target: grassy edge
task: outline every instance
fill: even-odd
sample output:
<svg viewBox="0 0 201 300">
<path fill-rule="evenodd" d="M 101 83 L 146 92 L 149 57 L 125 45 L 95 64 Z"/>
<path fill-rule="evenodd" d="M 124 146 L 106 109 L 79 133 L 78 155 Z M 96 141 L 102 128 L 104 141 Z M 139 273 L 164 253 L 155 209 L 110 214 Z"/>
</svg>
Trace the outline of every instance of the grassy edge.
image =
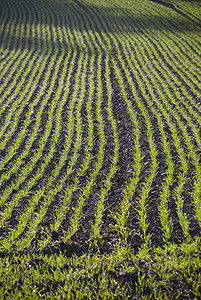
<svg viewBox="0 0 201 300">
<path fill-rule="evenodd" d="M 201 293 L 201 270 L 200 251 L 201 241 L 197 236 L 192 242 L 184 242 L 178 245 L 169 243 L 163 247 L 150 248 L 148 252 L 142 249 L 136 254 L 127 246 L 119 246 L 112 252 L 108 254 L 93 253 L 90 249 L 81 255 L 74 255 L 70 258 L 69 245 L 63 245 L 62 251 L 54 245 L 55 252 L 21 253 L 9 255 L 1 259 L 0 266 L 1 277 L 0 292 L 0 297 L 4 297 L 4 299 L 59 299 L 92 299 L 200 299 Z"/>
</svg>

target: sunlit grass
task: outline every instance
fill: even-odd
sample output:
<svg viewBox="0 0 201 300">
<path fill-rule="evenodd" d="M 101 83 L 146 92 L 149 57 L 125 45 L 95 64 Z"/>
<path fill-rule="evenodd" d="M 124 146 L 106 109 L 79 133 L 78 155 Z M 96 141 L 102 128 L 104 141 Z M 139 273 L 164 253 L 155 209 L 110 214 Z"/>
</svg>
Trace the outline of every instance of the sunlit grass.
<svg viewBox="0 0 201 300">
<path fill-rule="evenodd" d="M 61 0 L 8 1 L 4 0 L 0 4 L 0 146 L 0 297 L 6 299 L 195 299 L 201 298 L 200 259 L 201 196 L 200 133 L 201 120 L 200 109 L 200 82 L 201 78 L 200 55 L 200 2 L 173 0 L 169 4 L 155 1 L 85 0 L 81 1 Z"/>
</svg>

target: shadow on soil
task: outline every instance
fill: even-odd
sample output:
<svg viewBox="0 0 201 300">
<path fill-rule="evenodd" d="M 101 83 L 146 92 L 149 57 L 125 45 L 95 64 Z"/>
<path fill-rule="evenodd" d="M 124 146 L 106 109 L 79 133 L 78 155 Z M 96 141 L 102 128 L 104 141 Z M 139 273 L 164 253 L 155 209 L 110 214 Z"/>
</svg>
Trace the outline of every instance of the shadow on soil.
<svg viewBox="0 0 201 300">
<path fill-rule="evenodd" d="M 59 27 L 63 31 L 64 28 L 70 28 L 73 38 L 70 45 L 65 41 L 53 40 L 53 36 L 49 41 L 44 35 L 44 30 L 41 35 L 34 39 L 32 37 L 28 38 L 24 32 L 20 30 L 12 37 L 13 41 L 10 48 L 15 49 L 37 48 L 40 45 L 46 44 L 47 48 L 52 47 L 58 47 L 68 51 L 68 47 L 71 49 L 83 52 L 92 51 L 87 43 L 81 46 L 76 40 L 75 33 L 77 32 L 81 33 L 83 37 L 90 31 L 101 34 L 102 32 L 109 33 L 121 33 L 128 32 L 144 34 L 148 30 L 167 33 L 169 31 L 176 32 L 196 32 L 200 30 L 201 25 L 201 21 L 195 22 L 175 5 L 161 0 L 150 0 L 146 2 L 150 5 L 155 1 L 164 8 L 159 12 L 150 11 L 149 7 L 142 13 L 138 10 L 127 11 L 111 4 L 107 7 L 93 4 L 89 5 L 79 0 L 60 2 L 54 2 L 42 1 L 36 0 L 31 2 L 24 0 L 22 4 L 21 0 L 11 1 L 2 0 L 0 4 L 0 11 L 4 11 L 6 6 L 8 11 L 7 23 L 5 26 L 0 27 L 0 41 L 6 40 L 9 36 L 11 32 L 5 30 L 10 22 L 15 27 L 20 27 L 27 24 L 32 25 L 36 28 L 37 25 L 43 25 L 50 26 L 50 34 L 52 37 L 51 27 Z M 16 14 L 12 14 L 12 5 L 16 10 Z M 6 14 L 2 13 L 2 20 Z M 17 42 L 15 45 L 14 41 L 17 37 Z M 166 10 L 169 14 L 163 14 Z M 174 17 L 176 12 L 177 18 Z M 4 47 L 7 48 L 5 42 Z M 20 24 L 20 19 L 23 20 Z"/>
</svg>

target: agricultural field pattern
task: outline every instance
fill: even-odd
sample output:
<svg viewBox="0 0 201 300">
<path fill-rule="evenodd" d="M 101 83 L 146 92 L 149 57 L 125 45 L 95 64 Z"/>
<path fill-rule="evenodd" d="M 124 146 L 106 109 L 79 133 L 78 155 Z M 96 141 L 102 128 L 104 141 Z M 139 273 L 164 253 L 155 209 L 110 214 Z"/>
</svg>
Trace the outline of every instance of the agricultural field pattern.
<svg viewBox="0 0 201 300">
<path fill-rule="evenodd" d="M 0 258 L 0 299 L 190 299 L 201 299 L 201 124 L 201 1 L 119 0 L 0 0 Z"/>
</svg>

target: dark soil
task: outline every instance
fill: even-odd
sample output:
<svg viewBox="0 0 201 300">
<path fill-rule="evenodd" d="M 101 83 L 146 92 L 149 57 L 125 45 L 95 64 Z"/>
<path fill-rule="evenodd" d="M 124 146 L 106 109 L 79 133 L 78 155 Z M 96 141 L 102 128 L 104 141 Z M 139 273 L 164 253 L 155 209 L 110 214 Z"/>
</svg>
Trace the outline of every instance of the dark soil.
<svg viewBox="0 0 201 300">
<path fill-rule="evenodd" d="M 36 52 L 37 47 L 41 44 L 41 51 L 37 52 L 37 57 L 25 79 L 28 83 L 39 56 L 48 54 L 51 48 L 51 54 L 55 56 L 55 63 L 48 79 L 47 85 L 39 101 L 35 106 L 33 114 L 25 135 L 12 158 L 8 160 L 4 167 L 0 172 L 0 176 L 9 171 L 16 160 L 25 149 L 27 141 L 33 130 L 36 120 L 36 113 L 41 106 L 47 94 L 54 76 L 54 70 L 56 63 L 63 50 L 67 56 L 69 46 L 64 40 L 62 44 L 59 38 L 58 28 L 61 21 L 57 16 L 62 15 L 66 25 L 76 30 L 77 24 L 73 21 L 76 17 L 82 25 L 80 32 L 84 42 L 83 48 L 78 44 L 76 36 L 72 33 L 75 43 L 73 47 L 77 54 L 69 89 L 61 115 L 61 130 L 52 157 L 40 178 L 34 183 L 28 195 L 22 198 L 16 205 L 11 216 L 0 229 L 0 234 L 4 239 L 11 229 L 15 227 L 21 214 L 25 211 L 26 207 L 34 193 L 47 183 L 49 177 L 54 171 L 65 148 L 65 141 L 67 133 L 67 113 L 73 94 L 80 54 L 84 52 L 84 58 L 88 57 L 86 82 L 83 104 L 81 110 L 83 143 L 79 150 L 78 157 L 71 175 L 67 177 L 63 186 L 55 195 L 32 241 L 32 248 L 25 249 L 36 256 L 30 260 L 30 267 L 37 268 L 44 261 L 36 258 L 39 253 L 38 242 L 46 237 L 47 232 L 55 216 L 55 210 L 61 205 L 66 190 L 72 183 L 84 160 L 88 134 L 88 124 L 86 106 L 89 93 L 90 82 L 88 78 L 90 57 L 95 54 L 94 73 L 94 91 L 92 108 L 93 120 L 93 141 L 92 158 L 88 169 L 79 179 L 79 186 L 72 196 L 71 208 L 66 212 L 66 216 L 57 232 L 51 232 L 51 243 L 46 246 L 42 253 L 47 256 L 61 252 L 68 258 L 74 255 L 80 256 L 89 251 L 98 252 L 102 254 L 114 252 L 117 243 L 121 238 L 116 230 L 112 229 L 116 224 L 110 212 L 119 212 L 119 204 L 122 200 L 124 191 L 133 174 L 134 154 L 133 126 L 114 70 L 112 60 L 116 62 L 123 78 L 128 99 L 132 102 L 140 125 L 140 147 L 143 158 L 142 162 L 143 166 L 139 181 L 131 203 L 128 219 L 126 225 L 130 233 L 127 240 L 127 245 L 137 253 L 138 249 L 143 244 L 142 231 L 138 223 L 137 208 L 143 185 L 147 178 L 151 164 L 150 147 L 147 136 L 147 125 L 136 100 L 133 96 L 132 90 L 119 58 L 119 52 L 129 72 L 136 92 L 149 115 L 157 151 L 158 169 L 147 198 L 147 220 L 149 224 L 147 233 L 151 236 L 151 246 L 164 246 L 164 241 L 158 209 L 160 199 L 161 187 L 165 179 L 167 167 L 164 151 L 162 147 L 160 130 L 157 123 L 157 119 L 143 95 L 138 80 L 129 65 L 130 57 L 125 56 L 121 43 L 117 40 L 118 53 L 116 46 L 109 33 L 115 33 L 109 20 L 110 15 L 95 6 L 87 6 L 77 0 L 70 4 L 62 5 L 58 14 L 46 3 L 39 7 L 37 1 L 33 8 L 30 19 L 25 16 L 30 10 L 29 4 L 23 8 L 24 17 L 22 21 L 17 2 L 11 1 L 16 8 L 16 23 L 19 18 L 19 27 L 29 23 L 30 27 L 38 22 L 43 22 L 48 25 L 55 24 L 57 39 L 53 39 L 53 32 L 50 25 L 50 42 L 43 34 L 39 40 L 26 40 L 26 31 L 24 36 L 20 36 L 18 41 L 13 37 L 8 45 L 9 38 L 5 36 L 5 45 L 11 50 L 19 50 L 27 47 L 32 53 L 31 58 Z M 63 232 L 69 228 L 74 208 L 93 171 L 96 164 L 99 147 L 101 142 L 96 112 L 98 83 L 97 76 L 98 69 L 97 62 L 101 50 L 101 81 L 103 92 L 101 111 L 104 122 L 104 131 L 106 142 L 103 165 L 96 179 L 89 197 L 86 201 L 83 210 L 83 214 L 78 231 L 73 235 L 70 241 L 62 242 Z M 111 159 L 114 154 L 114 143 L 111 124 L 108 119 L 107 108 L 107 93 L 105 73 L 107 55 L 109 55 L 110 80 L 113 92 L 112 96 L 113 116 L 116 121 L 120 144 L 118 169 L 112 180 L 112 186 L 105 200 L 105 209 L 100 230 L 101 238 L 94 245 L 91 239 L 91 224 L 94 220 L 97 200 L 111 166 Z M 0 190 L 1 194 L 22 175 L 23 169 L 31 160 L 41 141 L 48 121 L 48 114 L 53 104 L 55 92 L 60 84 L 60 76 L 64 66 L 65 56 L 57 73 L 53 90 L 43 110 L 40 125 L 37 134 L 30 147 L 29 154 L 24 160 L 18 170 L 11 175 L 9 179 L 1 183 Z M 170 216 L 173 220 L 173 230 L 170 242 L 180 244 L 185 238 L 177 213 L 174 195 L 174 190 L 178 183 L 178 175 L 181 171 L 181 166 L 168 123 L 163 115 L 164 127 L 171 147 L 171 151 L 175 166 L 174 173 L 174 181 L 171 187 L 168 206 L 170 211 Z M 188 180 L 184 188 L 182 195 L 184 199 L 184 211 L 189 217 L 190 231 L 191 237 L 201 236 L 200 228 L 194 216 L 194 209 L 192 197 L 192 186 L 195 174 L 195 168 L 191 158 L 188 162 Z M 1 213 L 12 201 L 19 190 L 24 190 L 27 181 L 35 176 L 44 162 L 44 158 L 51 149 L 56 125 L 55 118 L 61 99 L 59 99 L 53 112 L 53 122 L 44 148 L 35 165 L 18 189 L 14 189 L 0 209 Z M 38 88 L 29 90 L 29 101 L 20 113 L 16 129 L 4 149 L 0 149 L 0 159 L 3 160 L 24 126 L 28 110 L 44 83 L 44 79 L 51 57 L 49 57 L 39 80 Z M 168 283 L 172 296 L 179 293 L 183 296 L 177 299 L 187 299 L 187 294 L 193 297 L 192 286 L 182 274 L 173 275 Z M 122 274 L 119 268 L 107 274 L 116 280 L 120 285 L 130 287 L 130 299 L 136 299 L 136 283 L 141 274 L 137 272 Z M 157 44 L 152 39 L 152 45 L 163 63 L 169 70 L 172 75 L 177 77 L 192 97 L 199 101 L 191 88 L 196 86 L 192 81 L 186 82 L 180 75 L 180 65 L 176 70 L 170 65 L 161 50 L 157 49 Z M 76 130 L 74 130 L 72 145 L 58 176 L 50 188 L 54 188 L 69 167 L 70 161 L 74 152 L 74 144 L 76 140 Z M 45 293 L 51 288 L 56 290 L 58 286 L 62 286 L 63 282 L 50 282 L 37 288 Z M 186 14 L 182 12 L 173 4 L 158 0 L 151 0 L 180 13 L 184 17 L 191 20 Z M 148 280 L 151 276 L 160 281 L 159 275 L 153 271 L 150 275 L 147 265 L 142 265 L 144 280 Z M 5 119 L 17 97 L 17 95 L 1 115 L 0 126 L 4 125 Z M 106 34 L 111 47 L 107 52 L 98 39 L 98 34 L 106 44 L 102 33 Z M 91 27 L 95 33 L 95 46 L 94 41 L 91 37 L 87 40 L 86 33 Z M 121 20 L 136 23 L 132 16 L 125 13 Z M 146 90 L 147 96 L 151 98 L 151 94 L 146 87 L 146 83 L 139 71 L 139 77 Z M 34 214 L 39 212 L 43 204 L 43 197 L 35 207 Z M 0 253 L 1 258 L 15 254 L 23 254 L 13 251 Z M 4 133 L 2 140 L 9 131 L 17 110 L 12 115 L 10 124 Z M 130 46 L 134 54 L 139 45 L 137 41 Z M 182 144 L 184 153 L 188 154 L 188 147 L 182 138 Z M 150 295 L 152 291 L 148 284 L 144 291 L 144 295 Z M 182 132 L 176 123 L 176 119 L 172 117 L 172 121 L 177 127 L 179 135 L 182 137 Z M 27 64 L 16 82 L 17 86 L 23 77 L 23 73 L 26 69 Z M 135 55 L 135 64 L 143 70 L 141 63 Z M 29 229 L 28 224 L 19 238 L 23 238 Z M 189 134 L 194 136 L 185 119 L 181 120 L 186 124 Z M 111 22 L 118 23 L 118 18 L 111 14 Z M 164 81 L 166 80 L 155 65 L 152 65 Z M 142 57 L 144 65 L 149 55 L 145 48 L 146 57 Z M 66 71 L 67 75 L 73 55 L 71 55 Z M 153 88 L 155 96 L 160 99 L 157 89 Z M 196 275 L 200 275 L 200 269 L 192 270 Z M 19 88 L 19 94 L 24 91 L 24 84 Z M 176 105 L 170 101 L 171 108 L 176 110 Z M 65 89 L 62 89 L 61 98 L 65 97 Z M 118 24 L 117 29 L 123 35 L 123 31 Z M 201 136 L 200 124 L 193 119 L 200 131 Z M 45 191 L 45 197 L 49 191 L 49 186 Z M 74 109 L 73 114 L 76 122 L 76 113 Z M 151 75 L 148 79 L 152 85 Z M 137 26 L 132 25 L 134 29 L 138 30 Z M 194 139 L 194 147 L 198 146 Z M 109 25 L 108 34 L 105 30 Z M 10 70 L 4 75 L 9 76 Z M 60 4 L 54 4 L 58 9 Z M 13 14 L 8 10 L 8 16 Z M 16 69 L 13 78 L 18 73 Z M 184 286 L 186 294 L 182 293 Z M 96 273 L 94 280 L 99 277 Z M 2 30 L 2 37 L 6 33 Z M 12 96 L 13 89 L 8 97 Z M 38 17 L 33 19 L 33 14 Z M 154 23 L 153 28 L 158 28 Z M 146 33 L 142 37 L 147 38 Z M 8 84 L 12 83 L 12 77 Z M 90 43 L 94 46 L 92 50 Z M 3 77 L 0 84 L 4 82 Z M 7 97 L 2 105 L 6 103 Z M 0 95 L 3 95 L 7 88 Z M 69 11 L 73 13 L 68 15 Z"/>
</svg>

